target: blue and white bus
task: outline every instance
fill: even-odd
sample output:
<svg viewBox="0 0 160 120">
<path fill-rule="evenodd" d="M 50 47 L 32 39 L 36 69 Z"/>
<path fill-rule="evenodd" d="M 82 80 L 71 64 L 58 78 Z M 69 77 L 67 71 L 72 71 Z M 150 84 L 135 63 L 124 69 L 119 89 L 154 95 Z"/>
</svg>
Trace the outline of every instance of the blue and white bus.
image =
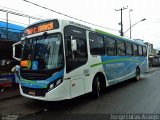
<svg viewBox="0 0 160 120">
<path fill-rule="evenodd" d="M 145 45 L 137 43 L 132 40 L 121 37 L 96 29 L 91 28 L 72 21 L 64 20 L 54 19 L 52 20 L 47 20 L 38 22 L 27 27 L 24 31 L 20 42 L 13 45 L 13 50 L 14 52 L 17 44 L 22 44 L 22 53 L 21 58 L 16 58 L 15 53 L 13 55 L 14 59 L 20 60 L 20 93 L 24 96 L 30 98 L 47 101 L 57 101 L 66 99 L 70 99 L 90 92 L 92 93 L 94 97 L 98 97 L 102 87 L 106 87 L 128 79 L 133 78 L 136 80 L 140 80 L 140 75 L 144 73 L 147 69 L 147 49 Z"/>
</svg>

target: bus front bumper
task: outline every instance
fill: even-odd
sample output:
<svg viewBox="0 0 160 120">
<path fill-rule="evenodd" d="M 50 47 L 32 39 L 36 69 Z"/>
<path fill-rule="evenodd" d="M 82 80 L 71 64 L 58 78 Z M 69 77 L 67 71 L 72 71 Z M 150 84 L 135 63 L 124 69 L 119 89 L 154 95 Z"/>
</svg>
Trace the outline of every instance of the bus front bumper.
<svg viewBox="0 0 160 120">
<path fill-rule="evenodd" d="M 63 86 L 59 85 L 61 86 L 58 86 L 52 90 L 49 91 L 45 93 L 45 96 L 37 96 L 24 93 L 21 87 L 22 86 L 19 86 L 20 90 L 20 94 L 25 97 L 32 98 L 30 99 L 35 99 L 45 101 L 58 101 L 68 99 L 66 90 Z"/>
</svg>

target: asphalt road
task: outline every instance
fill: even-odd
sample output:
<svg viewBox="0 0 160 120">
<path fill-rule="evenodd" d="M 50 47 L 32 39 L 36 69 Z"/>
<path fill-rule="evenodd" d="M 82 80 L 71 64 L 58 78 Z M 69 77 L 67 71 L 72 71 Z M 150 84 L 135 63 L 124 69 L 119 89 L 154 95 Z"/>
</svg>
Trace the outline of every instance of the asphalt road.
<svg viewBox="0 0 160 120">
<path fill-rule="evenodd" d="M 6 100 L 4 101 L 0 101 L 0 113 L 2 113 L 2 115 L 17 115 L 18 118 L 24 120 L 50 120 L 54 119 L 55 120 L 68 119 L 72 119 L 76 120 L 85 118 L 86 119 L 109 119 L 111 116 L 111 114 L 118 114 L 122 115 L 127 114 L 160 114 L 160 71 L 156 71 L 154 72 L 149 74 L 143 75 L 142 76 L 140 81 L 136 82 L 132 80 L 126 81 L 113 86 L 109 87 L 102 92 L 100 97 L 98 98 L 100 99 L 95 99 L 91 98 L 90 94 L 88 94 L 69 100 L 62 101 L 56 102 L 44 102 L 30 99 L 26 98 L 20 96 L 15 98 Z M 159 116 L 156 118 L 159 118 L 160 120 Z"/>
</svg>

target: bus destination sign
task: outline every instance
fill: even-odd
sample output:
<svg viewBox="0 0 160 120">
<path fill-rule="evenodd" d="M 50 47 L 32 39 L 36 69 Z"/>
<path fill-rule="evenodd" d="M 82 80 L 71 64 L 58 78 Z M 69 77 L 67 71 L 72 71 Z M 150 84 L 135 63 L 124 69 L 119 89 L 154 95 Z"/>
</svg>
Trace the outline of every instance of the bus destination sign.
<svg viewBox="0 0 160 120">
<path fill-rule="evenodd" d="M 38 33 L 47 31 L 51 30 L 56 29 L 59 27 L 58 22 L 56 19 L 55 21 L 51 21 L 38 24 L 28 27 L 24 32 L 25 35 L 29 35 Z"/>
</svg>

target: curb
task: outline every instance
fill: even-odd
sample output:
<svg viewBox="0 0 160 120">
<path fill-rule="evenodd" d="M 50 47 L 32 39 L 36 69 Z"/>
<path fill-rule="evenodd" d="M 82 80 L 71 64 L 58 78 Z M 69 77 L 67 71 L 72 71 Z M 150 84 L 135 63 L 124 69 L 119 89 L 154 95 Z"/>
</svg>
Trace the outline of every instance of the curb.
<svg viewBox="0 0 160 120">
<path fill-rule="evenodd" d="M 160 67 L 157 67 L 152 70 L 149 70 L 144 73 L 145 74 L 153 73 L 154 72 L 160 70 Z"/>
</svg>

